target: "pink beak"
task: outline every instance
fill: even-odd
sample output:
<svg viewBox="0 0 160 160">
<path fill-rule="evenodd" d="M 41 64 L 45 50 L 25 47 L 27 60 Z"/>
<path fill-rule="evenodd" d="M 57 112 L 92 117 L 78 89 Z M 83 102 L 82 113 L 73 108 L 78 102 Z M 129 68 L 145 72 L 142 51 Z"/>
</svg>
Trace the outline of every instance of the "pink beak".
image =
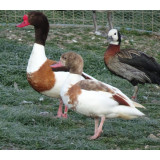
<svg viewBox="0 0 160 160">
<path fill-rule="evenodd" d="M 51 68 L 55 68 L 64 67 L 64 66 L 61 62 L 60 60 L 59 62 L 58 62 L 55 64 L 51 65 Z"/>
<path fill-rule="evenodd" d="M 23 17 L 23 22 L 15 27 L 20 27 L 20 28 L 30 25 L 30 23 L 28 21 L 28 17 L 29 16 L 25 15 Z"/>
</svg>

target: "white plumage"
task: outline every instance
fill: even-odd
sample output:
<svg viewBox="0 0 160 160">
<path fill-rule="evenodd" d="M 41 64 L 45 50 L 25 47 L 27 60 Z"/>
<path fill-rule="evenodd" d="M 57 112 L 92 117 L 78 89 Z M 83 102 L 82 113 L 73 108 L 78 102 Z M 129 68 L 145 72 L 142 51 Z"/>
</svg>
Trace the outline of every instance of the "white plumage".
<svg viewBox="0 0 160 160">
<path fill-rule="evenodd" d="M 29 59 L 27 69 L 27 73 L 34 73 L 34 72 L 39 70 L 40 67 L 44 64 L 47 59 L 45 52 L 45 48 L 44 46 L 40 44 L 34 43 L 34 45 Z"/>
<path fill-rule="evenodd" d="M 70 57 L 74 57 L 75 60 L 81 58 L 79 55 L 71 53 L 66 53 L 61 56 L 61 63 L 62 65 L 66 65 L 71 71 L 72 69 L 72 73 L 70 73 L 65 81 L 64 85 L 62 87 L 61 92 L 60 94 L 65 105 L 67 105 L 69 109 L 72 109 L 81 114 L 83 114 L 87 116 L 95 117 L 95 132 L 94 136 L 91 137 L 91 139 L 95 139 L 99 137 L 102 131 L 102 128 L 105 118 L 116 118 L 131 119 L 136 118 L 141 116 L 145 115 L 137 109 L 135 108 L 134 103 L 136 103 L 132 101 L 124 94 L 118 89 L 107 84 L 101 82 L 97 80 L 90 76 L 90 78 L 95 79 L 93 80 L 85 80 L 81 81 L 81 77 L 80 73 L 78 74 L 74 74 L 79 72 L 80 66 L 81 65 L 83 71 L 83 64 L 77 63 L 71 64 L 71 62 Z M 75 69 L 78 64 L 78 71 L 75 70 L 75 73 L 73 73 L 73 68 Z M 101 122 L 99 126 L 98 128 L 98 125 L 99 121 L 97 118 L 101 118 Z M 83 60 L 77 60 L 77 62 L 79 62 L 83 63 Z"/>
</svg>

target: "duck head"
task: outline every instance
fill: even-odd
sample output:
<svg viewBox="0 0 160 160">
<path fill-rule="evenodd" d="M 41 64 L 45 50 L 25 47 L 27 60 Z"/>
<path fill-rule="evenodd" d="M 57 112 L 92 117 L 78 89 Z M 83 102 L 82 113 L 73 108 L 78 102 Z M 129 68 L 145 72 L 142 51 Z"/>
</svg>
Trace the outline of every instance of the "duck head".
<svg viewBox="0 0 160 160">
<path fill-rule="evenodd" d="M 108 39 L 110 44 L 116 45 L 120 45 L 121 41 L 121 37 L 120 32 L 116 29 L 111 29 L 108 33 Z"/>
<path fill-rule="evenodd" d="M 49 26 L 47 18 L 42 12 L 34 11 L 33 11 L 29 12 L 30 13 L 24 15 L 23 18 L 23 22 L 15 27 L 19 27 L 21 28 L 29 25 L 33 25 L 34 27 L 38 27 L 38 28 L 44 25 L 44 24 L 48 24 Z"/>
<path fill-rule="evenodd" d="M 36 11 L 33 11 L 29 12 L 30 13 L 24 15 L 23 18 L 23 22 L 15 27 L 19 27 L 21 28 L 25 27 L 29 25 L 33 25 L 35 29 L 35 42 L 39 44 L 45 45 L 45 42 L 47 38 L 49 30 L 49 23 L 47 17 L 41 12 Z"/>
<path fill-rule="evenodd" d="M 81 75 L 83 71 L 83 60 L 81 56 L 80 55 L 73 52 L 69 52 L 62 54 L 62 55 L 59 62 L 51 66 L 53 68 L 63 67 L 63 66 L 67 68 L 68 69 L 70 73 L 76 74 L 80 74 Z"/>
</svg>

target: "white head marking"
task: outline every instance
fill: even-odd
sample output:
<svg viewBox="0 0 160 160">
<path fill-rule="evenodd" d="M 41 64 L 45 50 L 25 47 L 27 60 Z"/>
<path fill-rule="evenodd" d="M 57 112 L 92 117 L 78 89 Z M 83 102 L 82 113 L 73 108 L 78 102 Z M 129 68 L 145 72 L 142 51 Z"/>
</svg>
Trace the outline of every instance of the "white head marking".
<svg viewBox="0 0 160 160">
<path fill-rule="evenodd" d="M 118 39 L 118 30 L 116 29 L 111 29 L 108 33 L 108 38 L 111 39 L 110 44 L 118 45 L 119 44 Z"/>
</svg>

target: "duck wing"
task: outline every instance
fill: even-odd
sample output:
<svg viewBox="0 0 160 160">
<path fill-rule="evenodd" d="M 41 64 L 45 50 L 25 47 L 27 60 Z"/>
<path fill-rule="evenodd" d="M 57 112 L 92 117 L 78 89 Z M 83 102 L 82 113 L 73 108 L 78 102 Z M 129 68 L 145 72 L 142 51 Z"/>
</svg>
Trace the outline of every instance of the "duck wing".
<svg viewBox="0 0 160 160">
<path fill-rule="evenodd" d="M 138 83 L 142 83 L 142 84 L 147 82 L 150 83 L 151 83 L 151 81 L 149 77 L 143 72 L 137 68 L 132 65 L 131 65 L 126 62 L 130 58 L 131 58 L 130 55 L 124 54 L 124 52 L 120 52 L 120 53 L 118 52 L 109 62 L 107 66 L 110 71 L 115 74 L 123 78 L 128 80 L 128 81 L 132 83 L 132 85 L 137 85 Z M 122 63 L 122 56 L 126 61 L 124 61 Z"/>
<path fill-rule="evenodd" d="M 116 89 L 110 87 L 98 81 L 90 80 L 82 80 L 77 83 L 75 84 L 78 86 L 82 89 L 90 91 L 101 91 L 110 93 L 112 95 L 112 99 L 113 99 L 119 103 L 119 105 L 132 106 L 134 106 L 129 103 L 131 102 L 128 102 L 128 97 L 127 99 L 124 95 L 123 97 L 123 94 L 119 93 L 116 92 Z"/>
<path fill-rule="evenodd" d="M 158 64 L 154 58 L 140 51 L 133 49 L 124 49 L 124 50 L 122 49 L 121 51 L 117 53 L 118 57 L 120 62 L 125 63 L 138 69 L 144 72 L 147 71 L 153 72 L 151 71 L 158 73 L 160 76 L 160 64 Z"/>
<path fill-rule="evenodd" d="M 141 82 L 146 82 L 158 84 L 160 85 L 160 64 L 158 64 L 154 58 L 140 51 L 133 49 L 124 49 L 117 53 L 118 59 L 120 63 L 126 64 L 140 71 L 141 75 L 139 77 L 143 77 L 144 81 L 138 81 Z M 136 76 L 137 77 L 138 79 L 138 76 Z"/>
</svg>

